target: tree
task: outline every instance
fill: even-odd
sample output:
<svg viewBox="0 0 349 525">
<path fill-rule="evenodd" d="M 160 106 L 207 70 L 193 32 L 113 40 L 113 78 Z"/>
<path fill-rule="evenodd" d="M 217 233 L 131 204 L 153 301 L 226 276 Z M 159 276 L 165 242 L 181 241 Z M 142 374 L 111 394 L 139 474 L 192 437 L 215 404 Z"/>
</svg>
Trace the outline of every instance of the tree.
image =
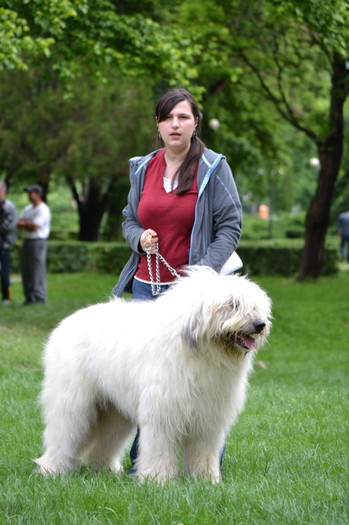
<svg viewBox="0 0 349 525">
<path fill-rule="evenodd" d="M 4 148 L 0 153 L 8 182 L 14 174 L 25 176 L 33 172 L 43 185 L 47 187 L 52 172 L 58 173 L 61 167 L 70 168 L 66 178 L 78 203 L 80 222 L 80 239 L 95 239 L 98 234 L 98 229 L 117 179 L 125 172 L 116 169 L 120 162 L 114 164 L 114 175 L 110 176 L 110 169 L 106 167 L 118 150 L 126 157 L 128 149 L 115 130 L 115 125 L 109 121 L 109 139 L 106 132 L 101 136 L 108 124 L 97 125 L 92 108 L 90 114 L 77 103 L 74 118 L 66 117 L 65 122 L 61 111 L 55 111 L 54 104 L 60 100 L 62 110 L 68 107 L 61 99 L 77 102 L 80 96 L 75 97 L 77 83 L 88 76 L 98 80 L 101 93 L 111 79 L 123 84 L 126 78 L 131 85 L 140 85 L 140 80 L 148 79 L 148 91 L 152 87 L 154 79 L 159 78 L 168 85 L 186 84 L 197 74 L 192 62 L 196 49 L 180 29 L 170 28 L 151 18 L 157 10 L 157 3 L 152 0 L 124 1 L 99 0 L 33 0 L 29 2 L 5 0 L 0 8 L 0 70 L 26 70 L 31 86 L 27 100 L 30 106 L 26 115 L 20 114 L 14 122 L 0 114 L 0 139 Z M 88 163 L 88 155 L 80 155 L 83 141 L 86 151 L 93 152 Z M 142 131 L 129 139 L 135 148 Z M 85 121 L 84 133 L 78 134 L 79 122 L 81 118 Z M 114 139 L 121 142 L 117 145 L 115 141 L 112 154 L 107 143 Z M 43 118 L 34 119 L 40 109 L 45 111 Z M 87 123 L 88 118 L 94 120 L 96 132 L 91 130 L 91 121 Z M 69 134 L 73 142 L 69 148 L 65 141 Z M 24 121 L 32 119 L 31 126 L 21 127 Z M 102 110 L 98 116 L 100 121 L 106 117 Z M 124 124 L 119 122 L 119 130 L 127 130 Z M 108 173 L 101 174 L 100 162 Z M 5 105 L 12 99 L 11 89 Z M 85 175 L 80 174 L 85 163 Z M 32 79 L 38 73 L 43 76 Z M 47 133 L 42 134 L 44 125 Z M 66 133 L 61 133 L 62 125 Z M 19 150 L 22 154 L 16 157 Z"/>
<path fill-rule="evenodd" d="M 262 98 L 288 123 L 315 143 L 321 165 L 318 176 L 317 187 L 307 212 L 304 250 L 298 276 L 299 280 L 309 277 L 316 278 L 320 274 L 323 258 L 325 237 L 329 221 L 332 198 L 341 163 L 343 148 L 343 120 L 344 106 L 349 90 L 349 4 L 344 0 L 264 0 L 257 2 L 245 2 L 238 0 L 222 0 L 214 3 L 209 0 L 204 0 L 196 11 L 205 17 L 209 11 L 212 15 L 209 24 L 203 24 L 203 20 L 195 20 L 194 32 L 199 43 L 205 41 L 208 54 L 202 61 L 204 69 L 207 65 L 221 73 L 214 87 L 215 91 L 223 90 L 234 82 L 237 89 L 246 89 L 251 99 L 257 102 Z M 187 21 L 193 20 L 192 13 L 199 6 L 195 0 L 184 2 L 182 10 Z"/>
<path fill-rule="evenodd" d="M 51 181 L 64 182 L 68 185 L 77 204 L 80 225 L 79 236 L 80 240 L 97 240 L 102 219 L 106 211 L 110 209 L 110 223 L 119 222 L 120 206 L 115 209 L 114 193 L 118 191 L 120 186 L 119 180 L 128 177 L 128 158 L 138 153 L 144 153 L 149 149 L 152 133 L 155 129 L 151 91 L 141 83 L 111 75 L 108 84 L 101 84 L 96 80 L 84 78 L 71 91 L 70 97 L 66 99 L 59 83 L 52 82 L 52 75 L 45 83 L 43 68 L 27 73 L 18 72 L 4 73 L 0 87 L 0 165 L 15 184 L 39 181 L 47 190 Z M 110 202 L 114 202 L 114 208 L 109 208 Z"/>
<path fill-rule="evenodd" d="M 101 222 L 105 212 L 109 211 L 109 222 L 120 222 L 120 206 L 115 206 L 115 194 L 119 199 L 120 180 L 128 179 L 128 158 L 138 153 L 144 153 L 149 149 L 152 133 L 155 128 L 152 99 L 143 84 L 130 83 L 127 79 L 119 79 L 114 76 L 114 81 L 102 87 L 96 82 L 88 80 L 74 91 L 74 96 L 69 103 L 70 110 L 69 117 L 61 131 L 60 140 L 64 146 L 55 166 L 55 172 L 60 178 L 64 178 L 70 188 L 78 206 L 80 228 L 79 233 L 79 240 L 98 240 Z"/>
<path fill-rule="evenodd" d="M 153 0 L 146 0 L 123 2 L 108 0 L 35 0 L 24 2 L 17 0 L 4 0 L 0 9 L 0 70 L 17 69 L 27 70 L 34 63 L 42 62 L 49 59 L 53 69 L 58 72 L 61 79 L 69 86 L 69 82 L 87 71 L 105 81 L 110 70 L 129 76 L 139 77 L 145 74 L 154 76 L 160 75 L 168 80 L 170 84 L 187 83 L 196 73 L 192 63 L 196 49 L 185 36 L 181 29 L 168 28 L 149 17 L 156 8 Z"/>
</svg>

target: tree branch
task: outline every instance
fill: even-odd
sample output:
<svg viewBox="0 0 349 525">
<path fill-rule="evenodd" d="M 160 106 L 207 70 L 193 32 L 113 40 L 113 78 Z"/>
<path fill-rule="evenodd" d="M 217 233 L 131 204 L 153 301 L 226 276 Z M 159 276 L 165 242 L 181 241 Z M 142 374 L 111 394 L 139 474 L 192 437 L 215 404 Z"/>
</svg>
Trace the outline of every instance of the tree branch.
<svg viewBox="0 0 349 525">
<path fill-rule="evenodd" d="M 280 92 L 281 100 L 276 96 L 265 82 L 261 73 L 257 67 L 253 64 L 242 50 L 238 51 L 240 57 L 256 76 L 264 93 L 265 98 L 274 104 L 274 105 L 281 116 L 298 130 L 304 133 L 318 145 L 319 141 L 317 134 L 315 132 L 301 124 L 295 115 L 282 89 L 278 86 Z M 278 74 L 281 74 L 280 70 Z M 284 108 L 281 106 L 284 105 Z"/>
</svg>

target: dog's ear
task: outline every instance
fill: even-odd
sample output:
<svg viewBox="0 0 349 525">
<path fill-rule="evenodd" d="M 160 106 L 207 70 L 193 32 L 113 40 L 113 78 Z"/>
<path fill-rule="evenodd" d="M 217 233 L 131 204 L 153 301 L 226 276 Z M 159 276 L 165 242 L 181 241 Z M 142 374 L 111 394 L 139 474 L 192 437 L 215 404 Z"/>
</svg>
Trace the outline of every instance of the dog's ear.
<svg viewBox="0 0 349 525">
<path fill-rule="evenodd" d="M 193 313 L 189 316 L 183 324 L 181 330 L 181 336 L 183 344 L 187 346 L 191 350 L 195 350 L 197 346 L 200 336 L 202 336 L 204 329 L 202 321 L 202 309 Z"/>
<path fill-rule="evenodd" d="M 187 346 L 190 350 L 195 350 L 197 343 L 198 339 L 196 335 L 195 334 L 195 330 L 192 330 L 188 322 L 187 324 L 186 324 L 182 327 L 181 336 L 183 344 L 183 345 Z"/>
</svg>

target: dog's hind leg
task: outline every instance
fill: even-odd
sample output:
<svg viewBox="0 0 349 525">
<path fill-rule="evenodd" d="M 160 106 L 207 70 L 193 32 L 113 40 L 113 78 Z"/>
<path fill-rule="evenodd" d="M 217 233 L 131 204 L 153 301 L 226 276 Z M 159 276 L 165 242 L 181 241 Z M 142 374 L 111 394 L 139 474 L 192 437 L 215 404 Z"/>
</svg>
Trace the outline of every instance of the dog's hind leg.
<svg viewBox="0 0 349 525">
<path fill-rule="evenodd" d="M 121 461 L 124 449 L 127 443 L 128 438 L 135 429 L 135 424 L 124 417 L 113 405 L 110 404 L 105 408 L 98 410 L 98 418 L 92 430 L 90 439 L 82 455 L 82 460 L 86 465 L 96 469 L 104 467 L 109 467 L 112 471 L 116 473 L 122 470 Z"/>
<path fill-rule="evenodd" d="M 80 390 L 75 392 L 67 391 L 60 395 L 55 397 L 53 392 L 48 388 L 42 396 L 46 426 L 44 434 L 45 453 L 40 458 L 34 459 L 38 466 L 37 470 L 45 476 L 54 476 L 58 474 L 64 474 L 77 468 L 80 452 L 83 444 L 87 440 L 91 427 L 97 416 L 97 411 L 93 399 Z"/>
</svg>

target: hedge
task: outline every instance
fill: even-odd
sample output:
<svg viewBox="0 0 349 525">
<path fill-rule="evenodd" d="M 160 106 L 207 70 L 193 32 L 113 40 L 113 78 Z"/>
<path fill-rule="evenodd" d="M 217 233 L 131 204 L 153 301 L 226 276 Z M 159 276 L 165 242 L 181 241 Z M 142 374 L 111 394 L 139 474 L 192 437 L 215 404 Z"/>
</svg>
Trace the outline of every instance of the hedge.
<svg viewBox="0 0 349 525">
<path fill-rule="evenodd" d="M 240 243 L 237 251 L 244 264 L 243 272 L 253 275 L 276 275 L 293 276 L 297 275 L 301 260 L 304 241 L 299 239 L 286 239 L 284 240 L 272 240 L 256 242 L 245 241 Z M 338 273 L 338 249 L 328 244 L 325 249 L 322 271 L 322 275 L 332 275 Z"/>
<path fill-rule="evenodd" d="M 75 241 L 49 241 L 47 259 L 49 272 L 56 273 L 65 273 L 89 271 L 103 272 L 118 275 L 131 253 L 130 248 L 124 243 L 98 243 Z M 296 275 L 300 264 L 303 242 L 299 240 L 291 240 L 287 239 L 278 241 L 244 241 L 239 244 L 238 253 L 244 263 L 243 272 L 252 275 L 277 275 L 292 276 Z M 337 273 L 338 250 L 330 246 L 326 246 L 322 275 L 329 275 Z M 20 243 L 16 243 L 11 249 L 12 261 L 11 265 L 13 273 L 19 273 L 19 265 Z"/>
</svg>

